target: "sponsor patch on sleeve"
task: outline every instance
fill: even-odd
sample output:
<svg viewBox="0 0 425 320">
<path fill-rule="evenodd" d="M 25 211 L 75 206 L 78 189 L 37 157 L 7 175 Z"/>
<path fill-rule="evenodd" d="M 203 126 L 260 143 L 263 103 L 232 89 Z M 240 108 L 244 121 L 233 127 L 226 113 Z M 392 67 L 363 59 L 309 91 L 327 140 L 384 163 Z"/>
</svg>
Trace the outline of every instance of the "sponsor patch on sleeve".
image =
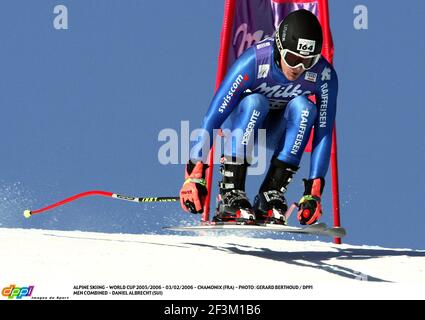
<svg viewBox="0 0 425 320">
<path fill-rule="evenodd" d="M 270 46 L 270 42 L 263 42 L 256 45 L 257 50 L 258 49 L 260 49 Z"/>
<path fill-rule="evenodd" d="M 321 80 L 324 81 L 330 81 L 331 79 L 331 69 L 329 67 L 325 67 L 321 75 Z"/>
<path fill-rule="evenodd" d="M 262 64 L 264 65 L 259 65 L 258 74 L 257 78 L 259 79 L 263 78 L 267 78 L 268 75 L 270 70 L 270 65 L 268 64 Z"/>
<path fill-rule="evenodd" d="M 306 72 L 305 79 L 306 80 L 311 82 L 316 83 L 317 79 L 317 73 L 311 72 Z"/>
</svg>

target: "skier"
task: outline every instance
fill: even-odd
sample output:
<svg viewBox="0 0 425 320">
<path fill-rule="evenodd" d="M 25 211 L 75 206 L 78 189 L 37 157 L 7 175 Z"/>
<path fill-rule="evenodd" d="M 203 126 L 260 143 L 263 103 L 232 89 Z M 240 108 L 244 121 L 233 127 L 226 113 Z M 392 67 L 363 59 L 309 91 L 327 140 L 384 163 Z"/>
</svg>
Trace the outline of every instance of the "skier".
<svg viewBox="0 0 425 320">
<path fill-rule="evenodd" d="M 321 55 L 323 38 L 321 25 L 314 14 L 306 10 L 298 10 L 289 14 L 279 25 L 273 38 L 268 38 L 247 49 L 233 64 L 215 95 L 212 101 L 202 124 L 203 133 L 199 137 L 197 143 L 211 147 L 213 143 L 213 130 L 221 128 L 225 120 L 228 127 L 236 136 L 236 140 L 228 139 L 225 144 L 220 171 L 223 177 L 219 185 L 219 203 L 216 210 L 215 221 L 249 223 L 254 220 L 267 223 L 286 224 L 284 215 L 288 208 L 284 195 L 293 176 L 299 168 L 300 161 L 314 125 L 313 150 L 311 156 L 309 179 L 304 179 L 305 192 L 299 202 L 298 219 L 301 225 L 310 225 L 318 221 L 322 214 L 321 199 L 329 164 L 333 129 L 336 112 L 338 82 L 335 70 Z M 186 166 L 185 181 L 180 192 L 181 207 L 186 211 L 194 213 L 202 213 L 207 192 L 205 178 L 207 155 L 192 147 L 189 161 Z M 245 180 L 251 152 L 255 140 L 253 133 L 259 129 L 267 129 L 267 147 L 275 151 L 267 173 L 252 206 L 245 192 Z M 316 104 L 307 98 L 315 95 Z"/>
</svg>

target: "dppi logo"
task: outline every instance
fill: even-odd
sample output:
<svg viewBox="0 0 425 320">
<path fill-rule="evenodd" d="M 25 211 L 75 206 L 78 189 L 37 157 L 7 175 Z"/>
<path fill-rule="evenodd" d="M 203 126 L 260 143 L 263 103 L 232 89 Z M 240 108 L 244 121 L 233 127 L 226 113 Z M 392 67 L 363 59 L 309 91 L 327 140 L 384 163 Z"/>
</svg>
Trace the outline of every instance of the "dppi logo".
<svg viewBox="0 0 425 320">
<path fill-rule="evenodd" d="M 24 297 L 30 297 L 32 294 L 34 287 L 35 286 L 21 287 L 15 287 L 17 286 L 13 284 L 8 287 L 3 288 L 1 294 L 2 292 L 2 296 L 4 296 L 8 298 L 8 299 L 12 299 L 16 298 L 17 299 L 21 299 Z"/>
</svg>

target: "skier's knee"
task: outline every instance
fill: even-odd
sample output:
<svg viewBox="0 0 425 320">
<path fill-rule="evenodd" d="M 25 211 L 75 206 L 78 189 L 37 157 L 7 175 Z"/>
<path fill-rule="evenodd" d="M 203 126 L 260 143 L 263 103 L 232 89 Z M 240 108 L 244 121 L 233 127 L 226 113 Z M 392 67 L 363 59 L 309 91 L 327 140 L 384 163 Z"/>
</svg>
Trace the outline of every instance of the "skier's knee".
<svg viewBox="0 0 425 320">
<path fill-rule="evenodd" d="M 258 93 L 253 93 L 243 98 L 240 104 L 244 111 L 248 111 L 256 110 L 260 112 L 267 112 L 269 107 L 269 102 L 267 98 L 263 95 Z"/>
<path fill-rule="evenodd" d="M 292 100 L 288 103 L 286 113 L 285 111 L 285 116 L 286 118 L 290 116 L 291 114 L 294 115 L 302 115 L 307 117 L 311 119 L 315 119 L 317 115 L 317 110 L 316 105 L 307 98 L 308 97 L 302 96 L 298 96 Z"/>
</svg>

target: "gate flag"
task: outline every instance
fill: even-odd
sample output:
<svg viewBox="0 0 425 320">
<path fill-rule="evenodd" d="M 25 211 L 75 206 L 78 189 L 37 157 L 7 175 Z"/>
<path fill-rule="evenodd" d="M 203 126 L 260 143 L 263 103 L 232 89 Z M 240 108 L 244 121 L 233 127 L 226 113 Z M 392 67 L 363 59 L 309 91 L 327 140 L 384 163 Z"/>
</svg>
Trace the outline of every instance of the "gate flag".
<svg viewBox="0 0 425 320">
<path fill-rule="evenodd" d="M 225 0 L 223 24 L 221 35 L 221 43 L 218 61 L 218 65 L 216 83 L 216 89 L 218 88 L 226 73 L 227 69 L 246 49 L 265 38 L 273 36 L 275 30 L 279 24 L 287 15 L 293 11 L 301 9 L 309 10 L 317 16 L 322 26 L 323 34 L 323 43 L 322 54 L 331 64 L 333 61 L 334 47 L 329 22 L 328 0 Z M 332 141 L 331 159 L 332 179 L 333 206 L 334 214 L 334 226 L 340 226 L 339 196 L 336 135 L 336 129 L 334 126 Z M 206 199 L 202 221 L 209 221 L 209 213 L 211 192 L 208 192 L 207 201 Z M 207 171 L 207 189 L 211 191 L 212 177 L 213 169 Z M 213 164 L 214 150 L 213 146 L 209 156 L 209 163 Z M 311 151 L 311 138 L 310 142 L 306 149 L 306 153 Z M 336 238 L 335 243 L 341 243 L 340 239 Z"/>
</svg>

